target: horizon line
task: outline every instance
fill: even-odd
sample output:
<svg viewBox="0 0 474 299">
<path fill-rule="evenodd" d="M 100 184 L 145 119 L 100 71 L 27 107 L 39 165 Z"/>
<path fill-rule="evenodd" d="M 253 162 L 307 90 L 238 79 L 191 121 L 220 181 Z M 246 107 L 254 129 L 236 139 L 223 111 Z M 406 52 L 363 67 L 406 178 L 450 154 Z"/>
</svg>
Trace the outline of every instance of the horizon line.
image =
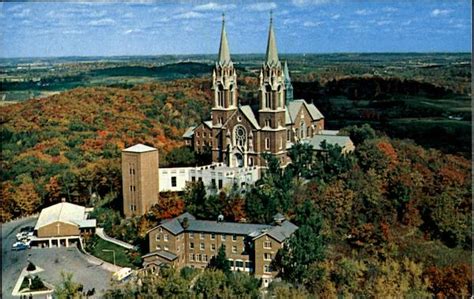
<svg viewBox="0 0 474 299">
<path fill-rule="evenodd" d="M 204 56 L 215 55 L 217 56 L 219 54 L 209 53 L 190 53 L 186 54 L 127 54 L 105 55 L 76 55 L 54 56 L 18 56 L 4 57 L 0 56 L 0 59 L 41 59 L 64 58 L 82 58 L 117 57 L 149 57 L 172 56 L 195 56 L 200 55 Z M 472 51 L 403 51 L 389 52 L 385 51 L 363 52 L 336 51 L 332 52 L 303 52 L 281 53 L 278 54 L 282 56 L 289 55 L 320 55 L 343 54 L 472 54 Z M 266 53 L 235 53 L 230 56 L 249 55 L 260 55 L 264 56 Z"/>
</svg>

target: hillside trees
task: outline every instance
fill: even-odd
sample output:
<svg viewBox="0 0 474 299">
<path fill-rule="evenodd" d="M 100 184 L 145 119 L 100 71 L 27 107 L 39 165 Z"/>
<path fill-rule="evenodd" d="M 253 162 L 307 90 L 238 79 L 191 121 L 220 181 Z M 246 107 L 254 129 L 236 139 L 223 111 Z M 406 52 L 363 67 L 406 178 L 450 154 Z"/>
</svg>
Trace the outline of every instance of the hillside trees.
<svg viewBox="0 0 474 299">
<path fill-rule="evenodd" d="M 313 204 L 308 200 L 297 211 L 295 221 L 299 224 L 299 228 L 293 234 L 285 243 L 283 248 L 278 251 L 274 265 L 285 280 L 298 284 L 308 284 L 310 285 L 319 280 L 322 275 L 321 270 L 318 263 L 322 262 L 325 256 L 325 250 L 324 241 L 321 230 L 322 228 L 322 217 L 316 211 Z"/>
</svg>

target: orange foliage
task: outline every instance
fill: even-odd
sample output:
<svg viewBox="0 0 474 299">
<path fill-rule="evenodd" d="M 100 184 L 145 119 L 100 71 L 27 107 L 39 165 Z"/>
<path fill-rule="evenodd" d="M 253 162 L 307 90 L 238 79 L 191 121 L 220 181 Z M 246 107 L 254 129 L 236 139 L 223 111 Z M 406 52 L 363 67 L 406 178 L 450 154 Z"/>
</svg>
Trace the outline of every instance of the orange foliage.
<svg viewBox="0 0 474 299">
<path fill-rule="evenodd" d="M 164 192 L 160 194 L 160 198 L 157 204 L 152 207 L 152 212 L 156 218 L 161 219 L 167 219 L 175 217 L 183 213 L 185 205 L 184 200 L 179 197 L 176 193 L 172 192 Z"/>
<path fill-rule="evenodd" d="M 436 295 L 437 298 L 451 298 L 469 295 L 472 293 L 472 272 L 470 267 L 464 263 L 459 265 L 451 266 L 440 268 L 433 266 L 425 270 L 424 275 L 430 282 L 429 290 Z"/>
<path fill-rule="evenodd" d="M 390 166 L 393 167 L 398 163 L 398 158 L 397 153 L 391 144 L 392 143 L 390 143 L 386 141 L 381 141 L 377 143 L 377 145 L 378 149 L 386 155 L 390 160 Z"/>
</svg>

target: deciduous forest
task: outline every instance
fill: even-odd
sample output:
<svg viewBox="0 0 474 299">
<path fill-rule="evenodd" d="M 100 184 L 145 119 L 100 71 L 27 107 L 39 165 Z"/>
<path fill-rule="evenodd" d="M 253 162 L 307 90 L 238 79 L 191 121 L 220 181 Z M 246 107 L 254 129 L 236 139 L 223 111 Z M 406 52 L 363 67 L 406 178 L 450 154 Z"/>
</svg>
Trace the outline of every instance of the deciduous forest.
<svg viewBox="0 0 474 299">
<path fill-rule="evenodd" d="M 261 180 L 243 192 L 233 189 L 208 193 L 199 183 L 189 185 L 184 193 L 161 193 L 161 200 L 147 216 L 124 220 L 120 214 L 121 196 L 120 150 L 137 142 L 160 148 L 160 166 L 200 163 L 194 153 L 184 148 L 181 136 L 185 128 L 207 118 L 210 110 L 211 91 L 207 79 L 183 79 L 167 82 L 142 84 L 127 88 L 113 87 L 81 87 L 42 99 L 36 99 L 3 107 L 0 113 L 2 146 L 2 202 L 0 213 L 2 222 L 21 216 L 35 213 L 65 197 L 70 202 L 96 207 L 95 216 L 109 235 L 139 245 L 142 252 L 146 252 L 146 231 L 161 220 L 188 211 L 201 218 L 214 219 L 222 212 L 228 221 L 245 220 L 260 223 L 268 223 L 276 212 L 281 212 L 300 227 L 281 251 L 273 266 L 281 272 L 282 281 L 272 285 L 268 291 L 279 298 L 301 298 L 314 296 L 361 295 L 372 297 L 421 297 L 432 295 L 451 297 L 472 294 L 471 249 L 471 161 L 455 151 L 420 146 L 414 140 L 398 139 L 402 136 L 360 123 L 343 127 L 340 134 L 350 135 L 357 149 L 351 154 L 341 154 L 341 148 L 326 146 L 327 153 L 314 155 L 310 146 L 296 144 L 289 150 L 293 163 L 282 170 L 278 161 L 271 156 L 266 156 L 268 168 Z M 251 298 L 258 297 L 259 282 L 239 274 L 226 273 L 225 267 L 216 267 L 206 270 L 194 284 L 193 292 L 206 297 L 222 297 L 245 293 Z M 194 275 L 190 269 L 179 273 L 171 270 L 154 279 L 144 279 L 141 286 L 127 285 L 110 290 L 107 296 L 192 296 L 187 291 Z M 346 86 L 363 83 L 347 80 L 326 84 L 323 90 L 345 90 L 357 100 L 363 95 L 355 94 Z M 246 77 L 241 80 L 243 98 L 250 98 L 253 79 Z M 332 112 L 324 110 L 334 106 L 319 107 L 329 119 Z M 297 85 L 301 93 L 311 86 Z M 374 99 L 369 105 L 378 105 Z"/>
</svg>

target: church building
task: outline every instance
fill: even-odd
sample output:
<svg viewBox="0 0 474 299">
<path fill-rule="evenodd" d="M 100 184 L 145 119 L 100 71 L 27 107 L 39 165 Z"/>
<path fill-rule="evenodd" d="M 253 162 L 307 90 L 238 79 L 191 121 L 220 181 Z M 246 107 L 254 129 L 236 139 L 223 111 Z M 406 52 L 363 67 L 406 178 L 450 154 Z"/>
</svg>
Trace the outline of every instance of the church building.
<svg viewBox="0 0 474 299">
<path fill-rule="evenodd" d="M 293 90 L 287 64 L 281 62 L 278 55 L 276 38 L 271 17 L 265 59 L 260 70 L 258 96 L 258 106 L 240 105 L 238 95 L 237 74 L 232 61 L 225 28 L 225 21 L 223 20 L 218 58 L 215 64 L 212 75 L 212 89 L 214 93 L 214 99 L 211 114 L 211 120 L 203 122 L 195 127 L 189 128 L 183 136 L 188 144 L 192 146 L 195 151 L 202 151 L 207 148 L 211 149 L 213 163 L 222 163 L 230 167 L 241 167 L 264 166 L 265 162 L 262 155 L 265 151 L 274 154 L 284 165 L 289 162 L 287 151 L 294 143 L 310 139 L 324 130 L 324 117 L 315 106 L 301 99 L 293 99 Z"/>
</svg>

